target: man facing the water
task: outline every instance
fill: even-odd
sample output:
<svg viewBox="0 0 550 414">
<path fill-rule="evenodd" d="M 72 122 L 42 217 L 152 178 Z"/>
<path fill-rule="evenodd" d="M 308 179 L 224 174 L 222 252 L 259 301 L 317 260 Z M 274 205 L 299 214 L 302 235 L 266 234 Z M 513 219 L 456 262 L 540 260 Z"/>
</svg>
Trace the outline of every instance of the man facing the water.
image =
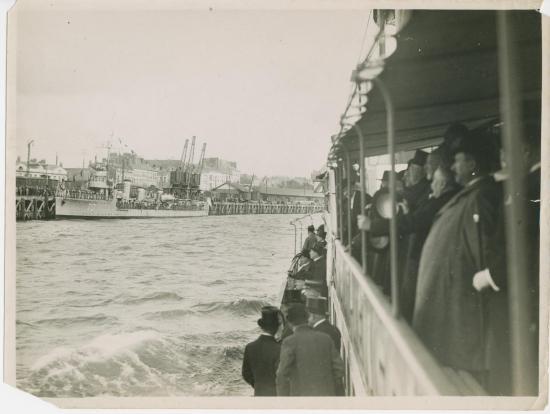
<svg viewBox="0 0 550 414">
<path fill-rule="evenodd" d="M 245 348 L 242 369 L 242 375 L 246 382 L 253 387 L 255 396 L 276 396 L 275 376 L 279 361 L 280 349 L 280 344 L 276 341 L 274 336 L 279 327 L 279 311 L 276 307 L 270 306 L 266 306 L 261 309 L 262 315 L 257 322 L 263 332 L 256 340 L 248 344 Z"/>
<path fill-rule="evenodd" d="M 309 225 L 307 231 L 308 229 L 308 235 L 305 240 L 303 246 L 301 253 L 309 258 L 309 253 L 311 249 L 317 242 L 317 238 L 315 232 L 315 228 L 313 225 Z"/>
<path fill-rule="evenodd" d="M 318 291 L 321 296 L 326 297 L 328 292 L 326 277 L 327 272 L 326 267 L 326 250 L 320 242 L 316 242 L 310 250 L 309 254 L 312 261 L 308 270 L 305 274 L 306 281 L 306 285 L 311 287 Z"/>
<path fill-rule="evenodd" d="M 308 314 L 303 304 L 295 304 L 288 309 L 287 320 L 293 329 L 294 333 L 283 340 L 279 365 L 276 375 L 277 396 L 337 396 L 337 386 L 342 380 L 344 373 L 344 364 L 333 343 L 332 339 L 327 334 L 316 331 L 308 325 Z"/>
</svg>

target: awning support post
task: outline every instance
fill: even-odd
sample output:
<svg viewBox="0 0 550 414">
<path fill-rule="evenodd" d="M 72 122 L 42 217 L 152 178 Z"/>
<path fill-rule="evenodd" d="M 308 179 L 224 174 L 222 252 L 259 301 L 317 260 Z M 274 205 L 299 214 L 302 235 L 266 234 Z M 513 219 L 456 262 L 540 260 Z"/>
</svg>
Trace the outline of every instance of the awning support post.
<svg viewBox="0 0 550 414">
<path fill-rule="evenodd" d="M 364 141 L 364 137 L 362 133 L 361 128 L 356 124 L 353 126 L 358 136 L 359 144 L 360 170 L 360 184 L 361 188 L 360 193 L 361 211 L 363 215 L 366 202 L 365 189 L 366 188 L 365 181 L 365 162 Z M 365 231 L 361 229 L 361 262 L 363 274 L 366 275 L 367 273 L 367 236 Z M 357 220 L 357 217 L 354 218 Z"/>
<path fill-rule="evenodd" d="M 351 162 L 349 153 L 346 147 L 344 145 L 344 152 L 345 158 L 344 160 L 346 168 L 346 174 L 347 178 L 346 182 L 347 196 L 347 202 L 346 204 L 347 212 L 346 216 L 347 220 L 347 244 L 351 255 L 352 237 L 351 231 L 352 223 L 352 219 L 351 215 L 352 211 L 351 196 Z"/>
<path fill-rule="evenodd" d="M 342 186 L 342 167 L 339 162 L 335 170 L 336 172 L 338 185 L 337 183 L 337 200 L 338 222 L 338 231 L 339 239 L 343 242 L 343 219 Z"/>
<path fill-rule="evenodd" d="M 387 137 L 388 153 L 390 157 L 391 168 L 389 186 L 390 203 L 392 211 L 390 219 L 390 254 L 391 276 L 391 301 L 393 314 L 396 318 L 400 315 L 398 276 L 398 264 L 397 227 L 396 216 L 397 212 L 396 205 L 396 184 L 395 161 L 395 137 L 394 114 L 394 109 L 390 94 L 384 84 L 379 78 L 375 78 L 374 83 L 380 91 L 384 101 L 386 112 L 386 123 Z"/>
<path fill-rule="evenodd" d="M 500 107 L 503 124 L 503 141 L 509 178 L 505 182 L 505 197 L 512 201 L 506 208 L 506 228 L 508 283 L 508 297 L 510 316 L 512 380 L 513 394 L 518 395 L 537 395 L 537 378 L 533 373 L 537 372 L 537 362 L 532 358 L 537 345 L 530 330 L 531 318 L 531 311 L 529 298 L 528 273 L 530 269 L 528 261 L 526 217 L 527 219 L 526 199 L 526 187 L 527 167 L 522 156 L 524 150 L 522 146 L 523 134 L 521 98 L 519 88 L 521 78 L 518 65 L 517 45 L 514 36 L 514 28 L 512 12 L 504 11 L 497 11 L 497 24 L 499 67 Z"/>
</svg>

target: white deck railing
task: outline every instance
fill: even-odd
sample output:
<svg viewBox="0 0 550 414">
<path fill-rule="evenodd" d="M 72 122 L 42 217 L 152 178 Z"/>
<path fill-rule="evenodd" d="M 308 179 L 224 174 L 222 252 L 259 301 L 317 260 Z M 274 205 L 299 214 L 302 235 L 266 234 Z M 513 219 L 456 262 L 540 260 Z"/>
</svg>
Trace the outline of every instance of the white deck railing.
<svg viewBox="0 0 550 414">
<path fill-rule="evenodd" d="M 406 322 L 402 318 L 396 319 L 392 315 L 390 303 L 376 284 L 363 274 L 360 266 L 344 249 L 340 241 L 330 238 L 328 247 L 327 270 L 330 289 L 332 319 L 342 332 L 343 356 L 346 362 L 346 383 L 349 395 L 400 396 L 429 395 L 483 395 L 483 390 L 469 374 L 440 366 Z"/>
</svg>

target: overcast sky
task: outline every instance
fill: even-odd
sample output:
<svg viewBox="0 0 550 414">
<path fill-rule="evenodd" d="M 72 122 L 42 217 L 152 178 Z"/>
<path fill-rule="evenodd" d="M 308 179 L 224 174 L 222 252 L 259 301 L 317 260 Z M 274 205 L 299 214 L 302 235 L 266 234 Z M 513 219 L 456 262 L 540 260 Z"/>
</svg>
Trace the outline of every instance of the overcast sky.
<svg viewBox="0 0 550 414">
<path fill-rule="evenodd" d="M 241 171 L 258 175 L 306 175 L 325 164 L 331 134 L 338 132 L 338 120 L 345 107 L 350 88 L 349 75 L 360 57 L 369 10 L 294 11 L 162 10 L 113 10 L 93 11 L 61 10 L 54 0 L 48 9 L 19 11 L 9 16 L 8 26 L 16 36 L 17 46 L 12 55 L 8 49 L 8 59 L 16 58 L 17 81 L 16 128 L 17 154 L 26 160 L 26 141 L 35 139 L 32 156 L 54 163 L 56 151 L 65 167 L 81 166 L 83 155 L 88 159 L 107 154 L 101 147 L 110 141 L 115 151 L 120 147 L 119 140 L 144 158 L 179 159 L 185 139 L 197 135 L 196 159 L 202 142 L 207 142 L 206 155 L 236 161 Z"/>
</svg>

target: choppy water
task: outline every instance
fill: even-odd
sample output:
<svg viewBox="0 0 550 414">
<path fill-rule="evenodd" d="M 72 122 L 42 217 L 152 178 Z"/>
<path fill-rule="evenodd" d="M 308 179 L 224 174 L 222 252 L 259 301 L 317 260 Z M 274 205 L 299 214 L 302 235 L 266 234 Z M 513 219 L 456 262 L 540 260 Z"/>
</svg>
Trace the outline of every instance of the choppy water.
<svg viewBox="0 0 550 414">
<path fill-rule="evenodd" d="M 17 382 L 20 387 L 36 395 L 51 397 L 105 396 L 156 396 L 251 395 L 251 388 L 243 382 L 240 375 L 243 346 L 258 334 L 256 322 L 262 304 L 275 303 L 294 248 L 294 229 L 288 223 L 295 217 L 288 215 L 260 215 L 256 216 L 225 216 L 184 219 L 171 219 L 26 222 L 17 224 L 17 327 L 16 334 Z"/>
</svg>

